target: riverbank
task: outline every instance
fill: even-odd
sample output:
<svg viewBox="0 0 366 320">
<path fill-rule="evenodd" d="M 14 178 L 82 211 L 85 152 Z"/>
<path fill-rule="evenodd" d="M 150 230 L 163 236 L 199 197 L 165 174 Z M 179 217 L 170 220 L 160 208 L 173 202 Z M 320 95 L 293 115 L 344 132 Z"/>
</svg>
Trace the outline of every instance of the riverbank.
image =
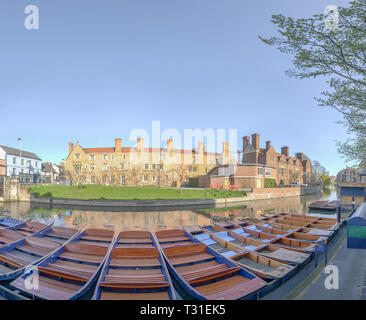
<svg viewBox="0 0 366 320">
<path fill-rule="evenodd" d="M 78 199 L 78 193 L 85 192 L 82 188 L 80 192 L 77 187 L 68 187 L 68 194 L 75 189 L 75 193 L 71 193 L 69 198 L 59 198 L 55 196 L 59 193 L 52 193 L 45 187 L 54 188 L 60 186 L 37 186 L 38 190 L 43 188 L 43 197 L 32 189 L 29 202 L 52 206 L 98 207 L 148 207 L 201 206 L 208 206 L 213 207 L 235 203 L 256 200 L 263 200 L 280 198 L 295 197 L 318 193 L 322 190 L 318 187 L 310 187 L 298 188 L 294 187 L 288 188 L 279 188 L 255 189 L 251 192 L 246 193 L 243 191 L 231 191 L 228 193 L 224 193 L 214 196 L 204 190 L 182 189 L 174 189 L 150 187 L 138 187 L 140 192 L 143 190 L 143 194 L 138 195 L 132 192 L 135 189 L 129 189 L 129 194 L 125 195 L 119 194 L 114 197 L 124 197 L 125 200 L 118 200 L 105 197 L 98 194 L 99 199 Z M 160 198 L 164 195 L 167 199 L 161 199 L 157 198 L 157 193 L 147 194 L 149 190 L 160 192 Z M 128 197 L 134 197 L 134 200 L 128 200 Z M 102 191 L 103 186 L 98 186 Z M 135 187 L 124 187 L 126 188 L 137 188 Z M 148 200 L 143 198 L 148 196 Z M 114 187 L 118 189 L 123 187 Z"/>
</svg>

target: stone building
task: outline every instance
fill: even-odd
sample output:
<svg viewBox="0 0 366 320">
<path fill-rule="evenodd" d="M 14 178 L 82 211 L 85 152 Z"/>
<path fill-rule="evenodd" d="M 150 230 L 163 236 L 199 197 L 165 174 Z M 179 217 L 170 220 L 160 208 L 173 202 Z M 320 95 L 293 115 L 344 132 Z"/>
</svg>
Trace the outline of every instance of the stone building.
<svg viewBox="0 0 366 320">
<path fill-rule="evenodd" d="M 205 146 L 203 142 L 198 142 L 198 148 L 191 150 L 175 149 L 173 139 L 168 139 L 166 148 L 155 148 L 145 147 L 143 138 L 138 138 L 137 143 L 137 147 L 122 147 L 122 139 L 119 138 L 115 140 L 115 147 L 89 148 L 83 148 L 77 141 L 76 145 L 69 143 L 69 153 L 65 161 L 65 165 L 66 175 L 75 183 L 99 184 L 114 185 L 142 185 L 179 186 L 183 183 L 187 183 L 190 177 L 195 177 L 206 174 L 213 168 L 219 164 L 235 163 L 235 160 L 229 152 L 229 145 L 226 141 L 223 146 L 223 153 L 221 154 L 206 151 Z"/>
<path fill-rule="evenodd" d="M 200 177 L 199 187 L 205 187 L 211 184 L 229 184 L 238 186 L 242 188 L 264 188 L 265 182 L 269 180 L 277 186 L 284 186 L 294 184 L 300 185 L 309 183 L 311 175 L 311 161 L 302 153 L 297 153 L 295 157 L 290 156 L 289 151 L 289 147 L 285 146 L 281 148 L 281 154 L 275 151 L 270 141 L 267 141 L 265 149 L 260 147 L 260 137 L 258 133 L 252 134 L 252 139 L 248 136 L 243 137 L 243 147 L 241 152 L 242 156 L 240 163 L 233 165 L 222 165 L 218 166 L 209 172 L 206 176 Z"/>
</svg>

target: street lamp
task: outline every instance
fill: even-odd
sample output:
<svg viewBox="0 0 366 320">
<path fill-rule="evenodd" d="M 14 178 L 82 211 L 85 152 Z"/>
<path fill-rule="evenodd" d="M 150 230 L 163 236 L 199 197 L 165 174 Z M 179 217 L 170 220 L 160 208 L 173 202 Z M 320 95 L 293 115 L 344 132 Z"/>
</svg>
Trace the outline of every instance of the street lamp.
<svg viewBox="0 0 366 320">
<path fill-rule="evenodd" d="M 19 148 L 20 154 L 19 152 L 20 158 L 20 168 L 21 166 L 21 160 L 22 156 L 21 143 L 22 139 L 20 138 L 18 138 L 19 144 Z M 20 174 L 21 172 L 20 170 L 22 169 L 19 169 L 19 180 L 21 180 Z"/>
</svg>

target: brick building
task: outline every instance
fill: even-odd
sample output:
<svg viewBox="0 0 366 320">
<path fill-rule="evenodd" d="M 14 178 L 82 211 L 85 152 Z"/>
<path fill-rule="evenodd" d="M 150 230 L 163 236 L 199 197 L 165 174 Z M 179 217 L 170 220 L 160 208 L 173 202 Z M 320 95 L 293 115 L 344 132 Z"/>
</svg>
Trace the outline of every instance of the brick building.
<svg viewBox="0 0 366 320">
<path fill-rule="evenodd" d="M 226 141 L 223 146 L 223 150 L 222 154 L 206 152 L 204 142 L 198 142 L 198 148 L 191 150 L 175 149 L 173 139 L 168 139 L 166 148 L 151 148 L 145 147 L 143 138 L 138 138 L 137 143 L 137 147 L 122 147 L 122 139 L 115 139 L 115 147 L 93 148 L 83 148 L 77 141 L 76 145 L 69 143 L 69 153 L 65 161 L 65 165 L 66 175 L 75 183 L 103 184 L 112 185 L 146 185 L 179 186 L 183 183 L 187 183 L 190 177 L 195 177 L 206 174 L 213 168 L 219 164 L 235 163 L 235 160 L 229 152 L 229 145 Z"/>
<path fill-rule="evenodd" d="M 266 179 L 272 179 L 277 186 L 284 185 L 289 185 L 293 183 L 305 184 L 310 182 L 311 170 L 311 161 L 302 153 L 297 153 L 295 157 L 290 156 L 289 151 L 289 147 L 285 146 L 281 148 L 281 154 L 275 151 L 270 141 L 267 141 L 265 149 L 260 147 L 260 137 L 258 133 L 252 134 L 252 139 L 248 136 L 243 137 L 243 147 L 241 152 L 242 158 L 239 164 L 235 165 L 222 165 L 218 166 L 212 170 L 205 176 L 200 178 L 199 187 L 205 187 L 211 184 L 229 184 L 236 185 L 243 188 L 263 188 Z"/>
</svg>

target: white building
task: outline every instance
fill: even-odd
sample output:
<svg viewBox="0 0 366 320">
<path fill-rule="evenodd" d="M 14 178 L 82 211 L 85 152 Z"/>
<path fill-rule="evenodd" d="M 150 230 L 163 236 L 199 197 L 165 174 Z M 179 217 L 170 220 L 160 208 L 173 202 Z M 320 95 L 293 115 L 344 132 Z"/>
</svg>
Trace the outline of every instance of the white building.
<svg viewBox="0 0 366 320">
<path fill-rule="evenodd" d="M 21 182 L 26 183 L 36 183 L 40 182 L 41 171 L 42 167 L 41 164 L 41 160 L 36 154 L 29 152 L 0 145 L 0 159 L 5 160 L 6 166 L 6 177 L 15 177 L 19 178 Z"/>
</svg>

